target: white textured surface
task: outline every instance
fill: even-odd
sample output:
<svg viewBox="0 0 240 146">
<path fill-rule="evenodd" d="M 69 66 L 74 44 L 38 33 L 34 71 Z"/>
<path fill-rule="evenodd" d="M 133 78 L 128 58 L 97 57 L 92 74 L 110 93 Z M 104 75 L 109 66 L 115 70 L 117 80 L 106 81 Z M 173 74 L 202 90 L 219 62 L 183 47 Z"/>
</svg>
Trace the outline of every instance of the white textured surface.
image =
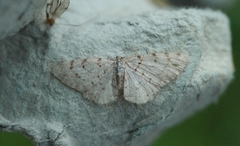
<svg viewBox="0 0 240 146">
<path fill-rule="evenodd" d="M 64 26 L 56 23 L 52 28 L 43 31 L 37 27 L 43 24 L 31 24 L 14 36 L 0 41 L 0 88 L 0 126 L 2 130 L 18 131 L 32 138 L 37 145 L 69 145 L 73 146 L 84 145 L 147 145 L 166 128 L 182 120 L 217 99 L 224 90 L 233 76 L 233 68 L 231 54 L 231 40 L 228 20 L 223 13 L 209 10 L 196 10 L 192 9 L 172 11 L 160 11 L 136 15 L 142 12 L 155 8 L 143 1 L 133 1 L 132 5 L 125 1 L 115 1 L 118 5 L 108 6 L 114 2 L 97 1 L 102 5 L 95 5 L 100 11 L 105 5 L 109 7 L 107 14 L 102 14 L 101 18 L 78 27 Z M 185 70 L 176 81 L 168 84 L 158 93 L 158 97 L 143 105 L 132 104 L 123 100 L 119 100 L 111 104 L 105 105 L 97 105 L 82 98 L 82 94 L 66 86 L 51 75 L 51 64 L 64 60 L 70 60 L 74 58 L 84 58 L 98 56 L 103 58 L 119 56 L 128 56 L 137 52 L 143 54 L 157 52 L 182 52 L 189 55 L 189 62 Z M 66 12 L 58 20 L 65 23 L 68 18 L 74 23 L 78 23 L 78 19 L 71 19 L 71 15 Z M 124 4 L 131 10 L 132 6 L 139 5 L 132 12 L 122 8 Z M 118 17 L 109 17 L 115 13 L 118 12 Z M 90 17 L 81 17 L 85 20 Z M 71 13 L 75 11 L 68 9 Z"/>
</svg>

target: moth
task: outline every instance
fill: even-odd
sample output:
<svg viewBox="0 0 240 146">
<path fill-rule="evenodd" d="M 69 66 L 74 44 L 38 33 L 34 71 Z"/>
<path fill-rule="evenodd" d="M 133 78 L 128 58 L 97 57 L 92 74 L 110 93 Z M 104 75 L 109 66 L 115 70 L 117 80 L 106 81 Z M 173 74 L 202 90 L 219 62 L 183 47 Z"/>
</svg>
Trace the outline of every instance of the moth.
<svg viewBox="0 0 240 146">
<path fill-rule="evenodd" d="M 174 80 L 181 74 L 188 63 L 189 59 L 188 55 L 182 53 L 176 52 L 167 52 L 163 53 L 156 53 L 126 57 L 122 57 L 118 56 L 116 58 L 108 59 L 95 57 L 91 58 L 80 59 L 68 61 L 64 61 L 59 63 L 54 64 L 51 71 L 55 77 L 59 79 L 63 83 L 68 86 L 82 93 L 83 97 L 98 104 L 106 104 L 116 100 L 118 98 L 123 98 L 128 101 L 132 103 L 140 104 L 144 104 L 151 100 L 155 97 L 157 92 Z"/>
<path fill-rule="evenodd" d="M 53 25 L 54 24 L 56 19 L 63 13 L 66 11 L 69 6 L 70 2 L 70 0 L 51 0 L 49 4 L 48 2 L 46 5 L 46 18 L 45 23 L 51 25 Z"/>
</svg>

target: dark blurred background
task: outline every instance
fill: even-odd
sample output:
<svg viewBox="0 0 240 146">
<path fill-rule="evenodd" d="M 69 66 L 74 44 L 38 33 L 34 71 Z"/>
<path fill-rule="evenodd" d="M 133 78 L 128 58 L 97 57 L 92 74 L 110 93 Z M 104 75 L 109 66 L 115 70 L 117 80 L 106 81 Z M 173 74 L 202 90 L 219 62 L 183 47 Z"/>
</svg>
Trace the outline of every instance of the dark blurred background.
<svg viewBox="0 0 240 146">
<path fill-rule="evenodd" d="M 214 9 L 221 9 L 229 18 L 231 24 L 232 40 L 232 45 L 234 62 L 236 71 L 235 78 L 222 96 L 217 103 L 214 103 L 198 113 L 179 124 L 169 129 L 154 142 L 153 142 L 152 146 L 218 146 L 240 146 L 240 108 L 237 106 L 240 106 L 240 74 L 237 69 L 240 68 L 240 59 L 236 56 L 240 54 L 240 49 L 237 48 L 240 47 L 240 1 L 238 0 L 217 0 L 163 0 L 152 0 L 156 4 L 160 4 L 165 6 L 171 4 L 180 7 L 186 7 L 191 6 L 199 8 L 210 7 Z M 18 133 L 12 133 L 4 132 L 0 131 L 0 146 L 33 146 L 31 140 Z"/>
</svg>

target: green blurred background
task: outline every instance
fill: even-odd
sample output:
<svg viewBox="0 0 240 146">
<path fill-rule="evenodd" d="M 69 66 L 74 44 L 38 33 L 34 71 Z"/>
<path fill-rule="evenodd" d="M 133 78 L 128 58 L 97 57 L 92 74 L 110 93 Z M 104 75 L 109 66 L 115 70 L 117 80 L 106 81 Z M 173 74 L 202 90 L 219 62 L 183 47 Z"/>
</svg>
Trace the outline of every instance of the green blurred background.
<svg viewBox="0 0 240 146">
<path fill-rule="evenodd" d="M 237 48 L 240 47 L 240 2 L 239 0 L 231 7 L 226 10 L 222 10 L 228 15 L 231 23 L 232 39 L 233 55 L 236 72 L 235 74 L 235 78 L 230 85 L 226 91 L 218 101 L 217 103 L 213 104 L 181 123 L 169 129 L 154 142 L 151 146 L 217 146 L 240 146 L 240 108 L 237 106 L 240 106 L 240 78 L 240 73 L 236 71 L 240 68 L 240 59 L 236 56 L 240 54 L 240 49 Z M 27 138 L 20 134 L 16 133 L 1 132 L 0 133 L 0 146 L 33 146 L 33 143 Z"/>
</svg>

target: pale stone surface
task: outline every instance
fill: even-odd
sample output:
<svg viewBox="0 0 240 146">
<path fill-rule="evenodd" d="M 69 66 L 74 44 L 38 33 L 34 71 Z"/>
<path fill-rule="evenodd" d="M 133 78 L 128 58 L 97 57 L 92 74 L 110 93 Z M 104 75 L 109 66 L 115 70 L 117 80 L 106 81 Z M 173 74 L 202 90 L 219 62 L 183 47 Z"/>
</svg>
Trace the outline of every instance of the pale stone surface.
<svg viewBox="0 0 240 146">
<path fill-rule="evenodd" d="M 93 20 L 78 27 L 59 25 L 66 22 L 79 23 L 78 19 L 72 19 L 70 12 L 75 13 L 70 6 L 69 13 L 63 14 L 52 28 L 47 29 L 42 22 L 43 17 L 39 17 L 36 23 L 27 26 L 14 36 L 6 38 L 0 41 L 0 88 L 0 126 L 2 130 L 13 131 L 18 131 L 33 139 L 36 145 L 69 145 L 73 146 L 84 145 L 148 145 L 165 129 L 181 121 L 207 105 L 215 101 L 224 90 L 232 78 L 234 69 L 232 64 L 230 31 L 228 19 L 220 12 L 208 10 L 198 10 L 192 9 L 171 11 L 163 10 L 148 13 L 144 11 L 156 9 L 145 1 L 134 0 L 132 5 L 123 1 L 116 1 L 117 5 L 113 5 L 109 11 L 102 15 L 99 19 Z M 183 74 L 178 79 L 162 89 L 154 100 L 143 105 L 137 105 L 122 100 L 106 105 L 98 105 L 83 98 L 82 94 L 68 87 L 52 76 L 50 72 L 51 64 L 59 61 L 96 56 L 104 57 L 127 56 L 134 54 L 143 54 L 164 51 L 180 51 L 189 54 L 189 62 Z M 101 12 L 104 6 L 115 3 L 109 1 L 95 4 L 96 9 Z M 125 3 L 129 10 L 136 5 L 135 10 L 127 12 L 123 7 Z M 85 20 L 96 17 L 94 15 L 83 17 Z"/>
<path fill-rule="evenodd" d="M 0 3 L 0 28 L 0 39 L 4 38 L 4 37 L 12 35 L 16 33 L 27 24 L 34 20 L 35 16 L 36 18 L 42 10 L 45 5 L 46 0 L 20 0 L 22 1 L 16 0 L 1 0 Z"/>
</svg>

